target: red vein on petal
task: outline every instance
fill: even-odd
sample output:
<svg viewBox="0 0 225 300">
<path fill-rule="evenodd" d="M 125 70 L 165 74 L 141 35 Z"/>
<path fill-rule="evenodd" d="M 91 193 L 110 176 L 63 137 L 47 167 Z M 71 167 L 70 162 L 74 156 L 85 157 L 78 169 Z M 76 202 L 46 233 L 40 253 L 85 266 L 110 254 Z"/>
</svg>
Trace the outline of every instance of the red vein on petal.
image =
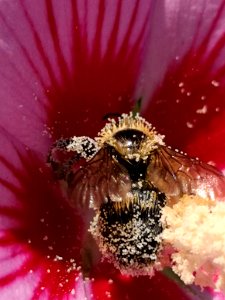
<svg viewBox="0 0 225 300">
<path fill-rule="evenodd" d="M 3 262 L 1 263 L 9 262 L 7 261 L 12 262 L 12 260 L 14 257 L 24 255 L 24 248 L 23 250 L 21 246 L 19 250 L 15 250 L 15 249 L 13 246 L 13 250 L 11 254 L 5 255 L 5 256 L 0 258 L 0 263 Z M 0 240 L 0 245 L 3 246 L 3 244 Z M 9 246 L 8 248 L 7 246 L 7 251 L 9 250 Z M 15 245 L 13 244 L 14 247 Z M 8 246 L 8 242 L 7 245 Z"/>
<path fill-rule="evenodd" d="M 3 287 L 10 284 L 16 279 L 25 277 L 27 274 L 26 270 L 25 270 L 21 268 L 22 269 L 17 269 L 17 270 L 5 276 L 0 278 L 0 287 Z"/>
<path fill-rule="evenodd" d="M 86 46 L 87 44 L 87 40 L 88 32 L 87 28 L 88 22 L 88 15 L 89 11 L 88 0 L 84 0 L 84 5 L 85 9 L 84 16 L 83 31 L 83 41 L 86 41 Z M 72 5 L 74 5 L 75 1 L 71 0 L 72 1 Z M 74 20 L 77 18 L 73 18 Z"/>
<path fill-rule="evenodd" d="M 72 16 L 71 29 L 71 36 L 73 37 L 72 41 L 71 54 L 73 64 L 73 68 L 74 73 L 78 70 L 82 70 L 84 61 L 87 56 L 87 30 L 86 32 L 85 30 L 83 35 L 81 34 L 81 30 L 79 29 L 81 25 L 79 21 L 79 17 L 77 5 L 77 1 L 75 1 L 71 0 L 71 8 L 72 6 L 71 12 Z M 86 12 L 85 23 L 84 21 L 85 27 L 83 28 L 86 28 L 87 24 L 87 14 Z"/>
<path fill-rule="evenodd" d="M 7 29 L 9 30 L 10 34 L 13 38 L 17 44 L 20 48 L 23 54 L 26 59 L 28 64 L 33 71 L 36 76 L 37 81 L 40 82 L 41 86 L 42 86 L 45 88 L 46 88 L 45 84 L 37 67 L 32 59 L 32 54 L 30 54 L 26 48 L 21 42 L 16 34 L 15 30 L 10 26 L 1 12 L 0 13 L 0 17 Z M 19 72 L 17 68 L 16 69 L 16 64 L 11 62 L 8 63 L 10 63 L 17 72 L 17 73 Z M 21 73 L 20 76 L 22 77 Z M 25 78 L 24 79 L 25 81 Z M 29 89 L 29 86 L 28 87 Z"/>
<path fill-rule="evenodd" d="M 213 65 L 219 56 L 219 55 L 224 47 L 225 45 L 225 32 L 216 42 L 212 49 L 211 49 L 209 54 L 206 58 L 202 69 L 202 73 L 207 72 L 205 71 L 210 71 L 212 69 Z"/>
<path fill-rule="evenodd" d="M 137 16 L 139 5 L 139 0 L 136 0 L 136 3 L 134 7 L 132 15 L 130 19 L 129 25 L 128 26 L 127 31 L 124 38 L 120 49 L 118 57 L 119 56 L 124 56 L 124 54 L 129 48 L 129 43 L 133 29 L 134 29 L 135 22 L 137 18 Z"/>
<path fill-rule="evenodd" d="M 140 45 L 144 38 L 144 34 L 145 36 L 148 21 L 149 21 L 150 10 L 149 8 L 149 12 L 147 12 L 146 16 L 143 22 L 142 29 L 141 27 L 140 32 L 129 54 L 129 60 L 133 60 L 135 57 L 135 55 L 140 47 Z"/>
<path fill-rule="evenodd" d="M 56 55 L 57 57 L 58 65 L 60 69 L 61 74 L 64 81 L 65 83 L 68 79 L 68 67 L 67 67 L 65 59 L 63 55 L 62 50 L 60 43 L 57 27 L 56 19 L 55 19 L 53 7 L 52 0 L 45 0 L 45 4 L 46 6 L 48 23 L 51 36 L 55 50 Z"/>
<path fill-rule="evenodd" d="M 88 48 L 87 37 L 87 13 L 84 17 L 85 21 L 83 25 L 79 20 L 79 13 L 77 10 L 77 1 L 71 1 L 71 14 L 72 18 L 71 29 L 72 43 L 73 41 L 72 54 L 73 65 L 72 74 L 69 72 L 63 54 L 55 12 L 52 2 L 46 1 L 46 21 L 49 23 L 47 29 L 53 42 L 55 53 L 61 73 L 59 81 L 58 82 L 48 54 L 44 47 L 44 43 L 32 17 L 24 2 L 20 0 L 20 4 L 24 18 L 30 31 L 42 63 L 48 74 L 51 81 L 51 86 L 49 90 L 43 80 L 39 71 L 40 67 L 35 65 L 35 59 L 33 59 L 27 48 L 21 42 L 15 32 L 12 35 L 21 49 L 23 54 L 31 68 L 36 72 L 49 100 L 49 108 L 46 103 L 44 108 L 49 112 L 48 123 L 49 129 L 55 138 L 65 135 L 73 135 L 77 126 L 74 120 L 76 115 L 78 118 L 77 122 L 88 119 L 89 111 L 96 112 L 96 105 L 100 107 L 94 126 L 97 130 L 102 127 L 101 120 L 102 116 L 107 112 L 112 111 L 117 111 L 121 112 L 128 111 L 132 105 L 131 99 L 134 89 L 139 64 L 140 52 L 140 47 L 141 40 L 137 38 L 135 45 L 132 50 L 132 54 L 129 58 L 128 55 L 131 50 L 130 40 L 137 20 L 137 13 L 140 1 L 136 1 L 130 16 L 130 20 L 125 35 L 125 39 L 119 47 L 120 52 L 113 60 L 114 50 L 118 41 L 116 37 L 118 33 L 121 10 L 122 0 L 118 1 L 112 29 L 113 35 L 105 53 L 109 54 L 107 58 L 101 59 L 101 49 L 102 29 L 104 25 L 105 17 L 105 2 L 99 1 L 99 7 L 95 37 L 95 42 L 93 45 L 93 50 L 90 55 Z M 82 113 L 78 115 L 76 112 L 78 110 Z M 60 82 L 61 78 L 64 79 L 63 83 Z M 111 48 L 113 42 L 116 44 Z M 86 0 L 85 6 L 88 7 Z"/>
<path fill-rule="evenodd" d="M 11 206 L 0 208 L 0 217 L 6 217 L 12 220 L 12 227 L 4 228 L 4 236 L 0 236 L 0 245 L 2 253 L 10 246 L 15 247 L 15 250 L 22 247 L 23 253 L 27 257 L 19 269 L 15 264 L 15 269 L 5 276 L 0 277 L 0 286 L 12 283 L 16 279 L 22 280 L 30 271 L 39 274 L 40 280 L 35 290 L 34 299 L 43 292 L 42 287 L 45 286 L 50 295 L 50 299 L 57 294 L 61 297 L 68 295 L 74 286 L 75 280 L 78 275 L 77 267 L 80 262 L 80 254 L 82 234 L 82 222 L 68 206 L 61 196 L 59 190 L 56 185 L 54 185 L 46 167 L 39 159 L 37 155 L 31 151 L 24 150 L 23 146 L 11 140 L 13 138 L 8 135 L 16 154 L 21 161 L 21 167 L 17 167 L 13 164 L 0 156 L 2 165 L 10 171 L 8 180 L 1 178 L 0 183 L 7 188 L 14 194 L 19 204 L 19 208 Z M 16 255 L 16 251 L 12 260 L 12 265 Z M 14 178 L 17 183 L 11 182 Z"/>
<path fill-rule="evenodd" d="M 221 65 L 214 70 L 213 67 L 217 61 L 218 55 L 224 48 L 225 44 L 224 35 L 219 36 L 207 55 L 207 48 L 213 36 L 214 31 L 221 18 L 222 11 L 224 11 L 225 1 L 223 1 L 218 9 L 219 10 L 213 18 L 211 25 L 197 48 L 190 48 L 181 61 L 173 61 L 169 67 L 164 79 L 156 91 L 150 104 L 148 109 L 149 115 L 154 124 L 162 133 L 166 134 L 167 142 L 173 146 L 183 149 L 194 139 L 203 132 L 207 130 L 214 118 L 219 118 L 225 109 L 225 102 L 221 100 L 224 98 L 224 81 L 217 82 L 219 75 L 222 81 L 222 75 L 225 69 L 225 65 L 221 60 Z M 221 149 L 221 154 L 214 157 L 212 151 L 207 152 L 207 147 L 203 147 L 201 153 L 205 160 L 212 160 L 220 165 L 224 160 L 224 156 Z M 190 152 L 191 147 L 189 147 L 189 153 L 197 154 L 193 148 Z M 195 147 L 198 147 L 195 142 Z"/>
<path fill-rule="evenodd" d="M 77 1 L 72 1 L 72 22 L 71 26 L 72 44 L 72 54 L 73 68 L 70 80 L 67 84 L 56 88 L 53 86 L 48 95 L 51 105 L 51 110 L 48 110 L 48 122 L 53 134 L 53 138 L 57 138 L 63 136 L 70 136 L 76 134 L 87 134 L 86 127 L 90 121 L 92 126 L 88 126 L 88 135 L 95 135 L 102 126 L 102 117 L 106 112 L 113 111 L 121 112 L 128 111 L 132 105 L 131 99 L 135 86 L 135 78 L 137 77 L 141 47 L 141 41 L 140 37 L 144 34 L 141 32 L 134 42 L 134 48 L 131 56 L 128 55 L 131 50 L 130 40 L 132 32 L 135 27 L 135 22 L 137 18 L 137 9 L 140 3 L 135 1 L 135 5 L 130 14 L 130 18 L 125 35 L 126 41 L 119 45 L 119 53 L 115 56 L 115 48 L 118 42 L 116 35 L 118 35 L 120 14 L 121 8 L 117 7 L 111 31 L 114 34 L 108 42 L 106 52 L 101 59 L 101 50 L 102 28 L 104 24 L 106 7 L 104 1 L 98 1 L 99 7 L 96 21 L 96 30 L 94 36 L 94 42 L 90 50 L 88 46 L 86 29 L 88 20 L 84 19 L 82 24 L 79 18 L 79 14 L 77 6 Z M 113 41 L 115 45 L 111 47 Z M 142 21 L 143 26 L 146 22 Z M 122 3 L 119 0 L 118 5 Z M 138 31 L 142 31 L 143 27 Z"/>
<path fill-rule="evenodd" d="M 92 60 L 99 61 L 101 57 L 101 42 L 103 25 L 105 13 L 105 0 L 101 0 L 103 1 L 99 1 L 98 8 L 99 6 L 98 12 L 96 28 L 96 30 L 93 44 L 93 48 L 91 56 L 92 56 Z"/>
<path fill-rule="evenodd" d="M 213 32 L 214 32 L 216 27 L 223 12 L 223 10 L 225 6 L 225 1 L 222 1 L 220 7 L 219 6 L 216 14 L 212 21 L 210 28 L 209 28 L 207 33 L 206 33 L 205 37 L 198 48 L 195 54 L 195 59 L 198 60 L 202 58 L 204 53 L 206 53 L 206 50 L 212 36 Z M 195 62 L 195 60 L 192 61 Z"/>
<path fill-rule="evenodd" d="M 200 66 L 201 67 L 200 71 L 204 74 L 206 73 L 204 72 L 209 71 L 209 70 L 216 58 L 216 53 L 218 53 L 222 50 L 217 47 L 222 47 L 222 45 L 219 39 L 210 51 L 209 55 L 207 57 L 206 55 L 208 46 L 213 33 L 214 32 L 225 7 L 225 3 L 223 0 L 216 14 L 213 19 L 209 28 L 200 44 L 199 44 L 196 49 L 196 45 L 198 41 L 198 37 L 200 26 L 200 21 L 199 23 L 196 30 L 195 35 L 193 39 L 193 42 L 190 47 L 183 59 L 182 64 L 182 71 L 184 71 L 185 70 L 187 74 L 193 72 L 193 66 L 197 66 L 196 67 Z M 203 61 L 204 59 L 204 64 L 202 63 Z M 203 19 L 203 14 L 202 17 Z"/>
<path fill-rule="evenodd" d="M 35 26 L 23 2 L 20 0 L 21 6 L 22 7 L 25 18 L 26 19 L 31 30 L 36 47 L 44 65 L 46 69 L 51 80 L 52 85 L 57 86 L 58 86 L 58 83 L 51 64 L 49 59 L 44 49 L 44 46 L 39 34 L 35 27 Z"/>
<path fill-rule="evenodd" d="M 84 19 L 79 22 L 79 14 L 77 6 L 77 1 L 70 1 L 72 18 L 71 25 L 72 55 L 73 68 L 71 73 L 68 71 L 60 42 L 59 30 L 57 28 L 57 22 L 52 2 L 44 2 L 46 5 L 46 20 L 49 24 L 47 29 L 53 42 L 54 51 L 61 73 L 58 81 L 56 76 L 48 54 L 44 47 L 44 43 L 32 17 L 24 2 L 20 0 L 23 15 L 31 34 L 32 39 L 39 55 L 42 63 L 48 74 L 51 82 L 49 87 L 44 84 L 40 74 L 38 73 L 42 81 L 41 83 L 45 90 L 45 95 L 49 101 L 44 107 L 48 114 L 48 118 L 47 122 L 50 134 L 53 134 L 53 139 L 64 136 L 79 134 L 85 126 L 80 124 L 91 116 L 90 120 L 94 121 L 93 131 L 88 134 L 93 135 L 102 127 L 101 120 L 103 115 L 107 112 L 113 111 L 124 112 L 130 110 L 132 103 L 131 99 L 135 86 L 135 80 L 137 76 L 140 56 L 141 40 L 137 38 L 134 42 L 135 45 L 131 51 L 130 39 L 137 20 L 137 13 L 140 1 L 136 1 L 134 6 L 130 14 L 130 19 L 125 34 L 125 39 L 119 47 L 119 54 L 115 55 L 115 49 L 118 43 L 116 36 L 119 31 L 119 21 L 122 22 L 120 17 L 122 1 L 118 1 L 113 25 L 111 30 L 113 34 L 106 50 L 106 55 L 101 60 L 101 48 L 102 30 L 105 20 L 105 2 L 101 1 L 98 2 L 99 8 L 96 23 L 96 29 L 92 51 L 88 48 L 87 35 L 87 18 L 88 14 L 84 15 Z M 35 61 L 29 52 L 16 35 L 15 32 L 15 38 L 29 64 L 35 71 L 39 72 L 39 68 L 35 65 Z M 90 113 L 90 111 L 97 115 L 93 119 Z M 99 108 L 98 112 L 96 109 L 97 105 Z M 113 42 L 115 47 L 111 47 Z M 132 55 L 128 56 L 130 51 Z"/>
<path fill-rule="evenodd" d="M 107 46 L 107 50 L 105 54 L 104 55 L 104 60 L 109 60 L 114 58 L 117 42 L 117 37 L 119 29 L 120 20 L 121 16 L 122 0 L 119 0 L 119 2 L 117 6 L 114 23 L 112 27 L 112 29 L 109 40 Z"/>
</svg>

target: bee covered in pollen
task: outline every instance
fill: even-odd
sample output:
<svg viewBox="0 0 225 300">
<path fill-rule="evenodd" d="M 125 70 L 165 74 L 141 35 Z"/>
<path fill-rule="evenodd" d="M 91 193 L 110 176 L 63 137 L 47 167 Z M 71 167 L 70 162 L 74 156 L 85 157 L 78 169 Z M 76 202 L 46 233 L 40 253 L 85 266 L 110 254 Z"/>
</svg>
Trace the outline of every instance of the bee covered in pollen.
<svg viewBox="0 0 225 300">
<path fill-rule="evenodd" d="M 219 199 L 224 196 L 225 181 L 222 173 L 210 165 L 201 162 L 172 149 L 164 144 L 162 135 L 158 134 L 152 126 L 138 114 L 129 113 L 115 119 L 110 119 L 95 139 L 84 136 L 58 140 L 51 149 L 48 159 L 57 178 L 65 181 L 68 186 L 70 204 L 74 206 L 94 210 L 96 215 L 90 225 L 90 231 L 95 239 L 104 257 L 115 265 L 122 273 L 136 275 L 152 275 L 154 269 L 160 266 L 160 257 L 163 246 L 161 235 L 163 228 L 161 220 L 162 210 L 165 205 L 172 205 L 178 202 L 183 195 L 197 195 L 204 198 Z"/>
</svg>

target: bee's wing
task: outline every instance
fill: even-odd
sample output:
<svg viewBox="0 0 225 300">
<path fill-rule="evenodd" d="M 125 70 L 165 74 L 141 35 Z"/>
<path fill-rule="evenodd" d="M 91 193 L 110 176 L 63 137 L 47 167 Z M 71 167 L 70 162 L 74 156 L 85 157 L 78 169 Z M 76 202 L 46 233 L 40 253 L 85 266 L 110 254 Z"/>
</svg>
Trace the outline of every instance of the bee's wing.
<svg viewBox="0 0 225 300">
<path fill-rule="evenodd" d="M 212 166 L 198 160 L 172 150 L 166 146 L 162 146 L 153 153 L 150 160 L 147 172 L 148 180 L 154 184 L 160 191 L 165 193 L 167 197 L 177 200 L 184 194 L 193 195 L 197 195 L 204 198 L 223 200 L 225 199 L 225 178 L 222 173 Z"/>
<path fill-rule="evenodd" d="M 96 155 L 75 173 L 72 179 L 70 186 L 71 196 L 70 194 L 71 202 L 77 207 L 91 207 L 95 208 L 105 201 L 106 202 L 109 198 L 113 201 L 121 201 L 130 190 L 131 188 L 131 183 L 129 175 L 126 169 L 121 166 L 112 156 L 109 149 L 107 147 L 98 151 Z"/>
</svg>

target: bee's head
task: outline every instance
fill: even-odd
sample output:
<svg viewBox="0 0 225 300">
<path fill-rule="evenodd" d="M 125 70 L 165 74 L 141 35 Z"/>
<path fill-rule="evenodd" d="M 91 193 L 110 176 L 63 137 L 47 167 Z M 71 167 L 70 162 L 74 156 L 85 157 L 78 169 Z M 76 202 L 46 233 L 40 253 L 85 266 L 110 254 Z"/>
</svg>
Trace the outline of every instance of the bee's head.
<svg viewBox="0 0 225 300">
<path fill-rule="evenodd" d="M 96 139 L 98 144 L 100 148 L 106 145 L 113 147 L 124 159 L 129 160 L 146 160 L 150 153 L 154 150 L 160 145 L 163 145 L 163 136 L 157 134 L 152 126 L 144 119 L 137 114 L 135 116 L 131 113 L 127 115 L 123 114 L 116 122 L 114 119 L 110 120 L 101 131 Z"/>
<path fill-rule="evenodd" d="M 111 144 L 118 153 L 126 159 L 133 160 L 133 159 L 138 160 L 144 156 L 147 156 L 150 149 L 147 150 L 146 147 L 148 143 L 148 139 L 147 135 L 143 132 L 139 130 L 135 129 L 127 129 L 116 132 L 111 139 L 110 138 L 109 144 Z"/>
</svg>

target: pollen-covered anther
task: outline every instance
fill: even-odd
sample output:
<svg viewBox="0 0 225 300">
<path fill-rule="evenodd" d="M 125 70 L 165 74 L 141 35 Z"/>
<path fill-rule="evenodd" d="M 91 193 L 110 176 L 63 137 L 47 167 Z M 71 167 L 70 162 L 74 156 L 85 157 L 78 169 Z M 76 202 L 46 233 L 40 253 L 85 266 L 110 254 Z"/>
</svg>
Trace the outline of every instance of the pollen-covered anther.
<svg viewBox="0 0 225 300">
<path fill-rule="evenodd" d="M 225 224 L 225 202 L 221 201 L 214 201 L 201 198 L 197 196 L 186 196 L 180 198 L 180 201 L 172 207 L 167 206 L 163 208 L 162 222 L 165 228 L 162 233 L 162 240 L 164 244 L 171 245 L 176 252 L 172 255 L 173 268 L 174 272 L 178 274 L 185 284 L 190 284 L 194 283 L 202 287 L 210 287 L 225 292 L 225 236 L 224 232 Z"/>
</svg>

